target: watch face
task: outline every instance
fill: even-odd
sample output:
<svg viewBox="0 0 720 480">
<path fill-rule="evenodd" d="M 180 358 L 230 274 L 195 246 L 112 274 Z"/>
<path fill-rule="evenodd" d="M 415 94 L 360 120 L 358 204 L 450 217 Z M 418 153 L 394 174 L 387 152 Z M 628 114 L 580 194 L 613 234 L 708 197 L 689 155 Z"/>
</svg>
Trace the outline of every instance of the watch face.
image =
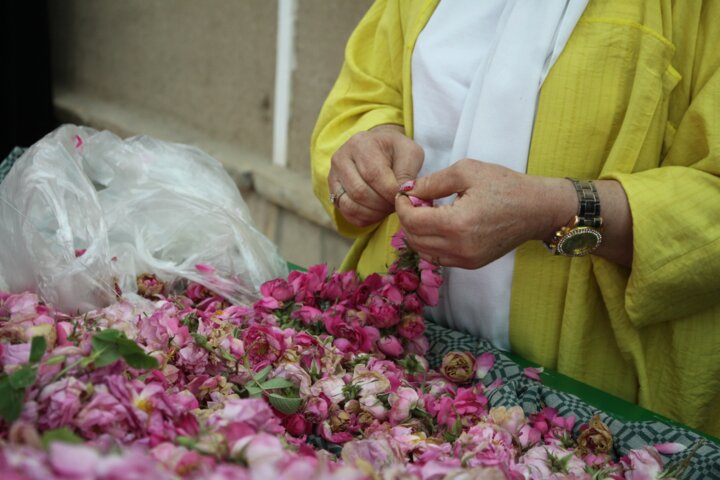
<svg viewBox="0 0 720 480">
<path fill-rule="evenodd" d="M 593 251 L 600 245 L 602 237 L 600 233 L 596 230 L 588 227 L 578 227 L 567 233 L 558 243 L 557 249 L 560 254 L 568 256 L 580 256 L 585 255 Z"/>
</svg>

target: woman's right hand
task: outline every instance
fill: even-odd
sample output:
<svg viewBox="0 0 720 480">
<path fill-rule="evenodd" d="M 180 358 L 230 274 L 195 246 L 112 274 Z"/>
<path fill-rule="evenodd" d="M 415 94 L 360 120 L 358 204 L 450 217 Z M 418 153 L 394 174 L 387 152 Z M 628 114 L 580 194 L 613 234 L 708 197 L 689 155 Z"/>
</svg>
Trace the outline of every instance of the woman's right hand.
<svg viewBox="0 0 720 480">
<path fill-rule="evenodd" d="M 421 147 L 404 134 L 404 127 L 397 125 L 380 125 L 368 131 L 357 133 L 338 149 L 332 159 L 328 180 L 329 191 L 336 194 L 344 189 L 345 193 L 336 198 L 335 205 L 347 221 L 356 226 L 362 227 L 377 223 L 395 210 L 395 197 L 401 185 L 415 179 L 423 164 L 424 153 Z"/>
</svg>

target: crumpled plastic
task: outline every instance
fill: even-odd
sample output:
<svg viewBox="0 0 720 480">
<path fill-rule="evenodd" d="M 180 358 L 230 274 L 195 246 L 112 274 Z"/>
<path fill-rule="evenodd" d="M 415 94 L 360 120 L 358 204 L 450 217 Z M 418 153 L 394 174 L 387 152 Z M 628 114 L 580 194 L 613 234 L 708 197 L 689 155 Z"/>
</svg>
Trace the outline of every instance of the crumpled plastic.
<svg viewBox="0 0 720 480">
<path fill-rule="evenodd" d="M 122 139 L 110 132 L 72 125 L 63 125 L 27 150 L 0 185 L 0 288 L 12 291 L 32 291 L 65 312 L 83 312 L 103 307 L 115 301 L 118 287 L 124 294 L 137 291 L 136 277 L 143 273 L 152 273 L 178 289 L 189 281 L 197 282 L 237 304 L 246 304 L 256 299 L 260 284 L 287 274 L 287 265 L 274 244 L 255 227 L 247 207 L 235 183 L 219 162 L 196 147 L 160 141 L 147 136 Z"/>
</svg>

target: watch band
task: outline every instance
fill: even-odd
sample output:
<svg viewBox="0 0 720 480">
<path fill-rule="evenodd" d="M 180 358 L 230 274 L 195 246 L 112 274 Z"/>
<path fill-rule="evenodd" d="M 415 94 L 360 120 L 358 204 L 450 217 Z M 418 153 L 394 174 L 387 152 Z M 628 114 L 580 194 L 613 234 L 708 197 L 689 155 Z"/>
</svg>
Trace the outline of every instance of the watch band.
<svg viewBox="0 0 720 480">
<path fill-rule="evenodd" d="M 571 178 L 567 178 L 572 182 L 577 193 L 579 202 L 578 217 L 579 221 L 577 226 L 585 226 L 599 229 L 602 225 L 602 220 L 600 206 L 600 199 L 596 188 L 592 181 L 583 181 Z"/>
<path fill-rule="evenodd" d="M 571 178 L 566 178 L 572 182 L 577 194 L 579 203 L 578 214 L 566 225 L 560 228 L 549 242 L 544 242 L 546 247 L 555 255 L 572 256 L 581 256 L 590 253 L 596 249 L 602 241 L 602 236 L 600 232 L 603 223 L 600 214 L 600 199 L 596 188 L 592 181 L 583 181 Z"/>
</svg>

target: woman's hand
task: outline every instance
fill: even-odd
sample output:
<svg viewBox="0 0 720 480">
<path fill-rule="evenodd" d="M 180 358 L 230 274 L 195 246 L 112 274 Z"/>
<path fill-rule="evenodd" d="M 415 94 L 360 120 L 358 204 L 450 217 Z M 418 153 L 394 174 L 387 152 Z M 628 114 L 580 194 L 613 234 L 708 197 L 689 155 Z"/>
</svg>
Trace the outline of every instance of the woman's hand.
<svg viewBox="0 0 720 480">
<path fill-rule="evenodd" d="M 474 269 L 486 265 L 529 240 L 550 240 L 555 232 L 568 223 L 578 212 L 579 202 L 572 183 L 566 179 L 524 175 L 498 165 L 464 159 L 445 169 L 417 180 L 414 188 L 406 193 L 427 200 L 439 199 L 456 193 L 457 197 L 453 204 L 429 208 L 414 208 L 407 196 L 397 195 L 396 210 L 410 246 L 425 259 L 442 265 Z M 632 263 L 633 249 L 631 212 L 623 187 L 615 180 L 595 180 L 601 203 L 603 222 L 603 243 L 594 253 L 620 265 L 629 267 Z"/>
<path fill-rule="evenodd" d="M 421 167 L 424 159 L 424 153 L 421 147 L 404 135 L 404 128 L 398 125 L 382 125 L 365 132 L 360 132 L 349 139 L 333 156 L 328 179 L 329 191 L 336 194 L 344 189 L 345 193 L 340 195 L 334 203 L 348 222 L 361 227 L 373 224 L 383 219 L 395 210 L 395 196 L 401 184 L 415 178 Z"/>
<path fill-rule="evenodd" d="M 568 180 L 524 175 L 504 167 L 466 158 L 445 169 L 417 180 L 415 188 L 407 193 L 426 200 L 438 199 L 457 193 L 454 204 L 427 208 L 414 208 L 405 196 L 399 195 L 396 200 L 396 210 L 410 246 L 425 259 L 442 265 L 474 269 L 485 265 L 507 253 L 526 241 L 548 239 L 577 212 L 578 199 L 572 185 Z"/>
</svg>

